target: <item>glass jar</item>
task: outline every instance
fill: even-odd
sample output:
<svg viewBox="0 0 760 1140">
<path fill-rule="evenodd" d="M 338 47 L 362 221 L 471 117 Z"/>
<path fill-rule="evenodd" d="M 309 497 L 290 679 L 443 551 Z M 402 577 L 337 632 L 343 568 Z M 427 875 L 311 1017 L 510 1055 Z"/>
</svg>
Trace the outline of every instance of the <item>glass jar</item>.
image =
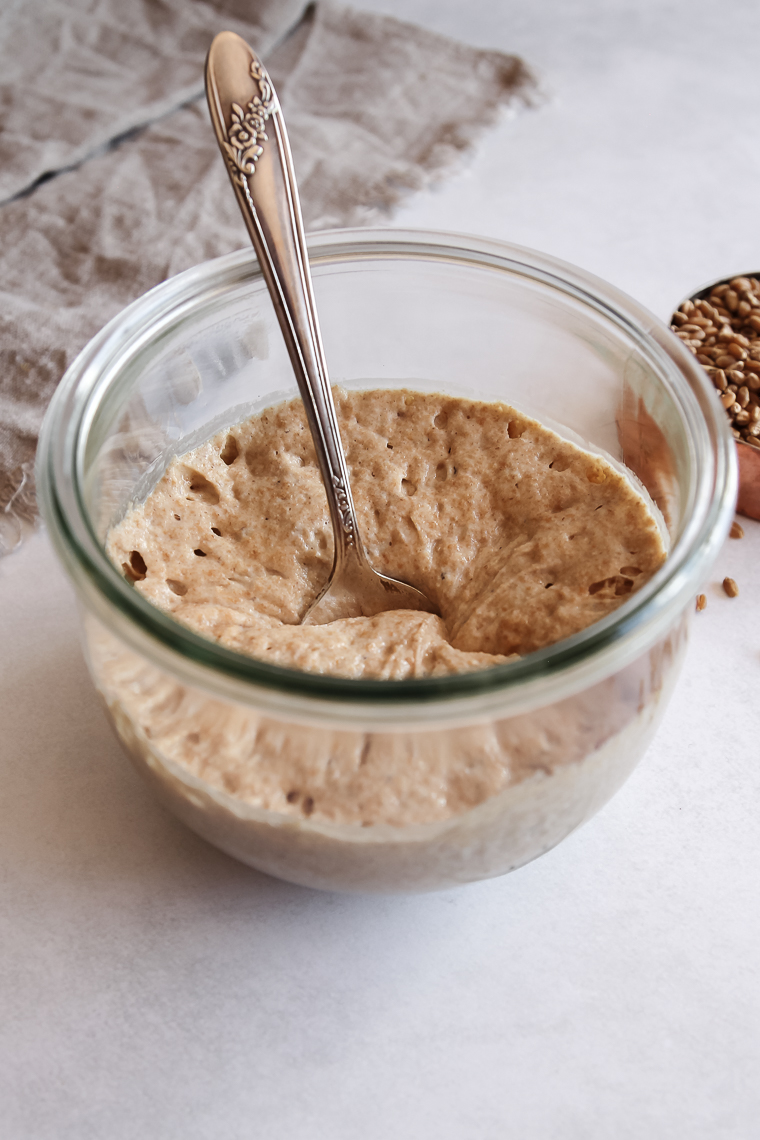
<svg viewBox="0 0 760 1140">
<path fill-rule="evenodd" d="M 275 315 L 253 252 L 241 251 L 187 271 L 147 293 L 106 326 L 75 361 L 57 391 L 44 424 L 37 463 L 41 506 L 55 547 L 79 594 L 88 664 L 123 747 L 165 804 L 201 836 L 257 869 L 304 885 L 339 890 L 415 891 L 436 889 L 504 873 L 544 853 L 591 816 L 618 788 L 641 757 L 661 717 L 680 667 L 693 600 L 726 534 L 736 494 L 736 461 L 724 414 L 704 372 L 677 338 L 635 301 L 588 274 L 544 255 L 495 241 L 457 235 L 383 230 L 320 233 L 308 242 L 331 380 L 348 388 L 402 387 L 509 403 L 585 447 L 627 467 L 658 508 L 670 554 L 659 572 L 606 618 L 570 638 L 521 659 L 474 673 L 399 681 L 350 680 L 269 666 L 200 637 L 148 603 L 109 561 L 103 549 L 108 527 L 153 487 L 169 460 L 250 414 L 298 394 Z M 234 788 L 204 778 L 204 757 L 234 757 L 281 749 L 322 756 L 348 748 L 359 757 L 369 743 L 410 767 L 432 751 L 468 767 L 487 756 L 505 765 L 505 788 L 452 818 L 405 826 L 329 823 L 266 811 L 236 796 Z"/>
</svg>

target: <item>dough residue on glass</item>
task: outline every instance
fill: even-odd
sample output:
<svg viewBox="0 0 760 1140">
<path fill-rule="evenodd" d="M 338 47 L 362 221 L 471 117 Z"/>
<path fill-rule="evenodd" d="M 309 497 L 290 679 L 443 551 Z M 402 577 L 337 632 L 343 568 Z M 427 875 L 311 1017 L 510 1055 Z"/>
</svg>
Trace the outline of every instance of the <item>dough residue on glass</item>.
<svg viewBox="0 0 760 1140">
<path fill-rule="evenodd" d="M 379 571 L 418 586 L 438 605 L 441 616 L 405 611 L 341 620 L 320 627 L 298 623 L 328 578 L 332 563 L 332 535 L 323 487 L 301 401 L 296 399 L 260 413 L 173 460 L 145 502 L 134 507 L 107 537 L 108 554 L 146 598 L 190 628 L 230 648 L 277 665 L 353 678 L 397 679 L 442 675 L 488 667 L 566 638 L 608 614 L 651 577 L 666 557 L 659 529 L 648 506 L 626 477 L 602 458 L 589 453 L 506 405 L 403 390 L 334 391 L 363 541 L 371 562 Z"/>
</svg>

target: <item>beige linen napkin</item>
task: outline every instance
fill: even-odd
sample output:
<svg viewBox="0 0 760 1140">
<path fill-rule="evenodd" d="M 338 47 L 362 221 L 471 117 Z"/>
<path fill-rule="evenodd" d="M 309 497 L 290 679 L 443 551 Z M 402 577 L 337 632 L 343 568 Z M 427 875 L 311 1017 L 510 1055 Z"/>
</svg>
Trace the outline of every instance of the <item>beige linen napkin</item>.
<svg viewBox="0 0 760 1140">
<path fill-rule="evenodd" d="M 115 112 L 129 94 L 122 70 L 116 67 L 113 88 L 102 73 L 89 89 L 88 101 L 97 85 L 109 90 L 87 128 L 63 129 L 70 116 L 82 114 L 82 95 L 73 94 L 82 66 L 79 56 L 56 73 L 69 108 L 56 138 L 27 147 L 18 107 L 8 116 L 19 151 L 4 185 L 14 193 L 24 181 L 34 189 L 0 207 L 0 554 L 18 543 L 26 521 L 34 518 L 33 461 L 37 434 L 47 402 L 67 365 L 95 332 L 131 300 L 166 277 L 210 257 L 247 245 L 248 240 L 201 99 L 186 102 L 194 65 L 201 76 L 203 56 L 214 31 L 232 25 L 256 45 L 272 43 L 279 33 L 271 13 L 299 13 L 299 3 L 246 5 L 262 14 L 244 28 L 229 15 L 244 0 L 222 0 L 212 20 L 211 5 L 172 0 L 160 6 L 183 32 L 174 39 L 164 26 L 156 50 L 136 54 L 150 80 L 149 90 L 138 84 L 130 108 Z M 307 228 L 357 224 L 388 212 L 403 194 L 440 175 L 507 103 L 529 102 L 535 85 L 521 60 L 499 52 L 478 50 L 387 17 L 320 4 L 311 8 L 267 59 L 287 116 Z M 90 71 L 98 58 L 98 44 L 110 44 L 109 59 L 120 59 L 119 39 L 130 40 L 126 9 L 156 14 L 151 0 L 114 0 L 96 8 L 104 20 L 90 44 Z M 153 123 L 110 148 L 102 146 L 109 123 L 104 105 L 121 132 L 159 114 Z M 40 182 L 40 177 L 78 162 L 77 166 Z M 26 92 L 30 74 L 21 67 L 20 88 Z"/>
<path fill-rule="evenodd" d="M 42 177 L 78 163 L 115 138 L 152 121 L 202 93 L 202 64 L 212 37 L 225 26 L 243 36 L 263 55 L 293 26 L 306 5 L 306 0 L 47 0 L 17 0 L 0 7 L 0 202 L 4 202 Z"/>
</svg>

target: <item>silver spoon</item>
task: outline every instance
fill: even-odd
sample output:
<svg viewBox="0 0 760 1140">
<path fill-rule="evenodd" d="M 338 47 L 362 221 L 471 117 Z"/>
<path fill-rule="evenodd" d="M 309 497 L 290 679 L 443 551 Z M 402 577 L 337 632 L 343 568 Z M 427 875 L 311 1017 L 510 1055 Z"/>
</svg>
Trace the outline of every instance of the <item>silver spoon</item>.
<svg viewBox="0 0 760 1140">
<path fill-rule="evenodd" d="M 328 583 L 302 620 L 320 625 L 343 617 L 366 616 L 397 609 L 439 611 L 421 591 L 371 569 L 360 536 L 323 350 L 306 249 L 298 193 L 286 129 L 276 95 L 266 70 L 250 47 L 235 33 L 223 32 L 214 38 L 206 62 L 206 92 L 213 125 L 242 213 L 275 308 L 302 397 L 325 488 L 334 534 L 334 563 Z"/>
</svg>

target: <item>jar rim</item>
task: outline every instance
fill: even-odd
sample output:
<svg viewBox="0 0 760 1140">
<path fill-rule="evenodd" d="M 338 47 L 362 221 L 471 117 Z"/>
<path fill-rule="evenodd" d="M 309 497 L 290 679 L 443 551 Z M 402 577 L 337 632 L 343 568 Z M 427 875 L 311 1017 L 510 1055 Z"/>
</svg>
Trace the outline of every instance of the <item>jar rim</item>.
<svg viewBox="0 0 760 1140">
<path fill-rule="evenodd" d="M 671 382 L 692 441 L 693 491 L 689 518 L 661 569 L 615 611 L 578 633 L 517 660 L 473 672 L 402 680 L 352 679 L 285 668 L 230 650 L 191 631 L 139 595 L 111 562 L 96 535 L 83 496 L 84 452 L 94 404 L 119 372 L 119 362 L 171 312 L 205 292 L 255 281 L 262 277 L 253 250 L 242 250 L 198 265 L 158 285 L 123 310 L 96 335 L 69 367 L 53 398 L 42 428 L 36 472 L 42 512 L 58 552 L 87 606 L 138 650 L 188 683 L 240 701 L 283 711 L 309 721 L 323 716 L 388 722 L 401 712 L 430 723 L 443 715 L 468 718 L 491 707 L 541 705 L 561 698 L 619 666 L 653 643 L 696 589 L 718 551 L 729 526 L 737 489 L 736 455 L 726 421 L 705 371 L 673 333 L 641 304 L 592 274 L 545 254 L 497 240 L 454 233 L 379 228 L 327 231 L 308 236 L 311 263 L 321 265 L 371 258 L 440 259 L 496 269 L 538 281 L 597 311 L 628 334 Z"/>
</svg>

